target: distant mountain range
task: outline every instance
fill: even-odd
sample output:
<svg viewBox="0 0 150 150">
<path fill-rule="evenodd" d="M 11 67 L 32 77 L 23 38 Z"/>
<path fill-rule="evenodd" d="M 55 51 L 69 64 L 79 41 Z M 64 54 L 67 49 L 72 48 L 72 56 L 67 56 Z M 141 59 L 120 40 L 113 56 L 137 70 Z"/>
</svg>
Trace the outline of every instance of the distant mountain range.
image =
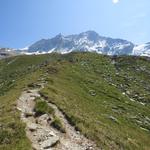
<svg viewBox="0 0 150 150">
<path fill-rule="evenodd" d="M 121 39 L 115 39 L 107 37 L 100 36 L 99 34 L 94 31 L 88 31 L 79 34 L 64 36 L 61 34 L 58 35 L 53 38 L 49 39 L 43 39 L 36 42 L 27 48 L 26 49 L 16 50 L 15 50 L 18 54 L 18 52 L 26 54 L 39 54 L 56 52 L 64 54 L 67 53 L 75 51 L 94 52 L 101 54 L 112 55 L 128 55 L 145 56 L 149 56 L 150 58 L 150 42 L 145 44 L 140 45 L 136 45 L 133 43 L 129 41 Z"/>
<path fill-rule="evenodd" d="M 0 59 L 12 56 L 15 56 L 20 54 L 20 51 L 18 50 L 7 48 L 0 48 Z"/>
</svg>

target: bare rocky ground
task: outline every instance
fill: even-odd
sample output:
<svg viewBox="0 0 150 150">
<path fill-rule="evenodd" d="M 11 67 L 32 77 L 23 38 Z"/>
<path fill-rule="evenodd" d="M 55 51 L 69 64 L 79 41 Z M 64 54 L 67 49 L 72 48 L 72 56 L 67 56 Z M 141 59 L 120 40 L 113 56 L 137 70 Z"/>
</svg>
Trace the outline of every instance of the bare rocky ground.
<svg viewBox="0 0 150 150">
<path fill-rule="evenodd" d="M 23 92 L 18 100 L 18 108 L 21 112 L 21 119 L 26 125 L 26 133 L 32 144 L 33 149 L 38 150 L 95 150 L 97 149 L 95 144 L 91 141 L 85 137 L 79 132 L 74 129 L 74 127 L 69 124 L 62 112 L 58 109 L 56 105 L 52 104 L 49 102 L 46 103 L 53 108 L 55 112 L 55 116 L 60 119 L 60 120 L 64 127 L 66 132 L 64 133 L 61 132 L 56 129 L 50 125 L 50 122 L 53 118 L 47 114 L 37 117 L 35 117 L 34 107 L 35 105 L 35 101 L 37 97 L 40 97 L 39 90 L 44 87 L 44 84 L 41 84 L 41 88 L 36 88 L 31 90 L 27 90 Z"/>
</svg>

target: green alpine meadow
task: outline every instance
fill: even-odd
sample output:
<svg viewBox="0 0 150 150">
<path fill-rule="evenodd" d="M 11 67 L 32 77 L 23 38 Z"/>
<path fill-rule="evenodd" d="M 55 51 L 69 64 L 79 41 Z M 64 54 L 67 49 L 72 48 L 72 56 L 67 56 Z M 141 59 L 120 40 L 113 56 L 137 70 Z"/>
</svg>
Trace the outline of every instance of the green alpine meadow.
<svg viewBox="0 0 150 150">
<path fill-rule="evenodd" d="M 25 116 L 24 119 L 34 119 L 37 127 L 44 114 L 51 117 L 48 120 L 48 125 L 63 136 L 71 131 L 83 136 L 85 140 L 91 140 L 91 148 L 95 149 L 114 150 L 146 150 L 150 149 L 150 74 L 150 57 L 134 56 L 108 56 L 95 53 L 83 52 L 73 52 L 68 54 L 59 54 L 55 53 L 40 55 L 22 55 L 0 59 L 0 150 L 30 150 L 33 146 L 30 136 L 38 130 L 33 124 L 27 129 L 26 121 L 22 121 L 21 116 L 21 112 L 18 108 L 18 102 L 23 91 L 27 95 L 35 93 L 33 97 L 38 93 L 37 98 L 33 100 L 35 104 L 29 112 L 24 112 Z M 56 141 L 49 147 L 53 148 L 61 146 L 57 138 L 55 138 Z M 71 129 L 64 128 L 68 126 Z M 36 93 L 36 88 L 39 91 Z"/>
</svg>

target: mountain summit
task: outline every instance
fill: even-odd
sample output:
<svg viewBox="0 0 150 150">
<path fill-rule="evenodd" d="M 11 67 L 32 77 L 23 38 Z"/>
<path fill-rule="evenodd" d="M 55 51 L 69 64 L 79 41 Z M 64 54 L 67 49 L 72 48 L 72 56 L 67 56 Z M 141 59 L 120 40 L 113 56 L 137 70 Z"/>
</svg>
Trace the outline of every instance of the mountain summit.
<svg viewBox="0 0 150 150">
<path fill-rule="evenodd" d="M 46 53 L 57 52 L 65 54 L 63 53 L 68 53 L 74 51 L 81 51 L 96 52 L 101 54 L 114 55 L 128 55 L 132 54 L 134 46 L 135 45 L 131 42 L 125 40 L 119 39 L 115 39 L 101 36 L 97 33 L 94 31 L 88 31 L 79 34 L 64 36 L 61 34 L 58 35 L 53 38 L 49 39 L 43 39 L 35 43 L 29 47 L 28 52 L 31 53 L 42 53 L 44 52 Z"/>
</svg>

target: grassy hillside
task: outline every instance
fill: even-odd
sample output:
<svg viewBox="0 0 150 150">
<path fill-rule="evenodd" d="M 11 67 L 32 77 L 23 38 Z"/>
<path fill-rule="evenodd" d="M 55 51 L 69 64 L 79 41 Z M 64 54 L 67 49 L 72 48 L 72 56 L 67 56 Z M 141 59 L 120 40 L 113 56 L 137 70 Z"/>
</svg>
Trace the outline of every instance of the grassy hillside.
<svg viewBox="0 0 150 150">
<path fill-rule="evenodd" d="M 85 135 L 96 142 L 101 147 L 107 149 L 134 149 L 145 150 L 150 149 L 150 145 L 149 141 L 150 137 L 150 81 L 150 58 L 125 56 L 119 57 L 112 57 L 100 55 L 92 53 L 72 53 L 64 55 L 55 54 L 34 56 L 20 56 L 0 61 L 0 129 L 0 149 L 26 150 L 30 149 L 30 143 L 25 136 L 24 126 L 19 119 L 19 114 L 16 108 L 16 101 L 23 89 L 28 87 L 27 85 L 35 82 L 44 75 L 48 83 L 41 92 L 50 101 L 54 103 L 63 111 L 70 122 Z"/>
<path fill-rule="evenodd" d="M 22 56 L 10 58 L 3 60 L 0 61 L 0 150 L 29 150 L 31 149 L 31 145 L 27 138 L 26 139 L 25 130 L 25 126 L 20 120 L 20 115 L 16 107 L 17 100 L 24 89 L 27 88 L 27 85 L 37 81 L 37 80 L 41 74 L 40 67 L 42 67 L 48 60 L 49 62 L 48 56 L 44 55 L 40 56 Z"/>
</svg>

